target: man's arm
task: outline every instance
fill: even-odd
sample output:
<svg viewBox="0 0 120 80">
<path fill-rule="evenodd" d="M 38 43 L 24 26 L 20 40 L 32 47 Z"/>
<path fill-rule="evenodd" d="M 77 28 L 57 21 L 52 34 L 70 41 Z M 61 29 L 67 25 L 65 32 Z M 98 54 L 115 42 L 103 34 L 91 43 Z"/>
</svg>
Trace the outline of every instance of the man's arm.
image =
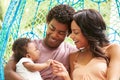
<svg viewBox="0 0 120 80">
<path fill-rule="evenodd" d="M 11 58 L 6 65 L 4 69 L 5 79 L 6 80 L 23 80 L 21 76 L 15 72 L 16 67 L 16 63 L 13 58 Z"/>
</svg>

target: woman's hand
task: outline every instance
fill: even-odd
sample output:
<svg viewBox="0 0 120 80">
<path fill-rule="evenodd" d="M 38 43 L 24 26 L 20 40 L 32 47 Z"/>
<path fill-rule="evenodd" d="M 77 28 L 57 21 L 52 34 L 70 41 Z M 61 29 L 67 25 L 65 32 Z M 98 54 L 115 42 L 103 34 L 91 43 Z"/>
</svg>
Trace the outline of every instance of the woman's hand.
<svg viewBox="0 0 120 80">
<path fill-rule="evenodd" d="M 52 62 L 52 66 L 53 74 L 55 74 L 56 75 L 64 78 L 64 80 L 71 80 L 69 76 L 69 74 L 67 70 L 66 69 L 63 64 L 57 61 L 53 60 Z"/>
</svg>

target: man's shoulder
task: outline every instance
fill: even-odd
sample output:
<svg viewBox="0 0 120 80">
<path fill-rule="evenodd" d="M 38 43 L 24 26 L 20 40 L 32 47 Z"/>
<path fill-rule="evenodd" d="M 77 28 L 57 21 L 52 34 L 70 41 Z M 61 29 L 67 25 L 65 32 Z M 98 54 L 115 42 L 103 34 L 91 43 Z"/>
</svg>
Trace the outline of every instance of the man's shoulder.
<svg viewBox="0 0 120 80">
<path fill-rule="evenodd" d="M 35 39 L 31 41 L 35 42 L 42 42 L 44 40 L 42 39 Z"/>
<path fill-rule="evenodd" d="M 76 46 L 72 44 L 69 42 L 63 42 L 62 44 L 67 47 L 74 47 Z"/>
<path fill-rule="evenodd" d="M 65 48 L 70 50 L 70 52 L 73 51 L 77 51 L 77 50 L 76 46 L 68 42 L 64 42 L 62 43 L 64 46 L 64 50 Z M 63 46 L 62 45 L 62 47 L 63 47 Z"/>
<path fill-rule="evenodd" d="M 63 47 L 67 47 L 71 46 L 70 43 L 66 42 L 63 42 L 59 45 Z"/>
<path fill-rule="evenodd" d="M 31 40 L 36 44 L 37 44 L 37 45 L 42 43 L 43 39 L 33 39 L 35 40 Z"/>
</svg>

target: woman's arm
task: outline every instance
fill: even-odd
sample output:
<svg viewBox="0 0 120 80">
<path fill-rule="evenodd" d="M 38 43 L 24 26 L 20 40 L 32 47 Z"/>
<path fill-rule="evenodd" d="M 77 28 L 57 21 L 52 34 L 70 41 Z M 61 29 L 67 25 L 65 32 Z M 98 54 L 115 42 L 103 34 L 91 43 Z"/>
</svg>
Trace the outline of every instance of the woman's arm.
<svg viewBox="0 0 120 80">
<path fill-rule="evenodd" d="M 16 63 L 13 58 L 11 58 L 6 65 L 4 69 L 4 72 L 5 80 L 23 80 L 21 76 L 15 72 L 16 67 Z"/>
<path fill-rule="evenodd" d="M 52 60 L 48 60 L 47 62 L 43 63 L 36 63 L 32 64 L 34 63 L 25 62 L 23 63 L 24 67 L 25 67 L 30 71 L 34 72 L 35 71 L 39 71 L 44 69 L 45 68 L 49 67 L 51 63 Z"/>
<path fill-rule="evenodd" d="M 111 45 L 107 50 L 109 51 L 107 51 L 110 58 L 110 61 L 107 72 L 107 80 L 119 80 L 120 76 L 120 45 L 116 44 Z"/>
</svg>

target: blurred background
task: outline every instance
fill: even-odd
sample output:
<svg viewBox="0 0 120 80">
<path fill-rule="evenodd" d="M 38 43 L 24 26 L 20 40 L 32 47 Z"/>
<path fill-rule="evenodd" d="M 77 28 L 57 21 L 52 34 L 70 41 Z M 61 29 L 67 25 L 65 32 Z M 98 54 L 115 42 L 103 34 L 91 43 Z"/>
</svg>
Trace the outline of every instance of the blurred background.
<svg viewBox="0 0 120 80">
<path fill-rule="evenodd" d="M 0 0 L 0 29 L 1 29 L 4 16 L 5 16 L 5 13 L 7 9 L 10 2 L 10 0 L 3 0 L 5 1 Z"/>
</svg>

